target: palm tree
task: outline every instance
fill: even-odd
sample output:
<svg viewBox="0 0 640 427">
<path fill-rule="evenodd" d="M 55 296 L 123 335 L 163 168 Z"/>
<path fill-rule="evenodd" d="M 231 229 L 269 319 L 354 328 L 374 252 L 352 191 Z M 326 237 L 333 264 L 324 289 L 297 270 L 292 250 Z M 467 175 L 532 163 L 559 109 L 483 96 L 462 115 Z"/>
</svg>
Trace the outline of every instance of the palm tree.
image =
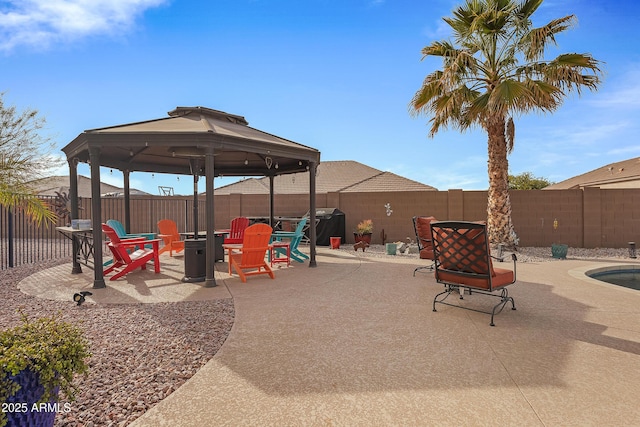
<svg viewBox="0 0 640 427">
<path fill-rule="evenodd" d="M 0 205 L 11 210 L 22 210 L 30 218 L 39 224 L 44 220 L 51 222 L 55 221 L 56 215 L 48 204 L 34 194 L 29 184 L 31 180 L 39 177 L 57 161 L 48 155 L 53 146 L 47 138 L 41 136 L 38 132 L 44 125 L 44 119 L 40 118 L 37 111 L 29 109 L 19 113 L 15 106 L 5 106 L 3 99 L 4 94 L 0 92 Z"/>
<path fill-rule="evenodd" d="M 550 44 L 555 44 L 557 35 L 573 26 L 576 21 L 574 14 L 553 20 L 541 27 L 534 29 L 531 18 L 544 0 L 467 0 L 465 4 L 455 10 L 452 17 L 443 19 L 453 29 L 454 41 L 434 41 L 422 50 L 423 59 L 430 56 L 442 58 L 443 68 L 428 75 L 410 103 L 409 108 L 411 115 L 426 114 L 431 116 L 430 138 L 442 128 L 452 127 L 463 131 L 479 124 L 488 134 L 488 165 L 489 181 L 487 214 L 488 230 L 491 242 L 517 246 L 518 240 L 511 219 L 511 204 L 508 189 L 508 154 L 513 150 L 515 130 L 513 116 L 533 111 L 550 112 L 555 111 L 570 91 L 580 94 L 583 88 L 596 90 L 600 82 L 600 62 L 588 54 L 572 53 L 562 54 L 551 60 L 544 60 L 545 47 Z"/>
</svg>

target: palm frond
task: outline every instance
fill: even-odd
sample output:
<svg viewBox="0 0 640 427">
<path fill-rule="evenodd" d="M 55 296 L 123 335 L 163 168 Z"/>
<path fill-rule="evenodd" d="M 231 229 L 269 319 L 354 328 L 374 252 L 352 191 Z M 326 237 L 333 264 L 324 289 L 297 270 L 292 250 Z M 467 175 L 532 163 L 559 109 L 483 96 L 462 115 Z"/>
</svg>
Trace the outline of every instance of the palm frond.
<svg viewBox="0 0 640 427">
<path fill-rule="evenodd" d="M 569 91 L 575 90 L 580 95 L 583 87 L 585 87 L 591 90 L 596 90 L 600 82 L 600 76 L 602 73 L 599 66 L 599 62 L 587 54 L 581 54 L 573 53 L 560 55 L 555 59 L 547 64 L 544 70 L 544 75 L 546 81 L 559 87 L 564 90 Z M 585 74 L 584 71 L 590 72 L 592 74 Z"/>
<path fill-rule="evenodd" d="M 515 10 L 515 14 L 519 19 L 524 20 L 529 20 L 533 14 L 540 6 L 543 2 L 543 0 L 526 0 L 521 3 Z"/>
<path fill-rule="evenodd" d="M 507 146 L 507 153 L 509 154 L 513 151 L 515 139 L 515 125 L 512 117 L 509 117 L 506 124 L 505 134 Z"/>
<path fill-rule="evenodd" d="M 551 21 L 543 27 L 533 29 L 527 34 L 523 38 L 521 42 L 523 52 L 527 61 L 536 61 L 542 57 L 549 43 L 556 45 L 556 41 L 555 36 L 560 33 L 574 26 L 576 19 L 574 15 L 570 15 L 557 19 Z"/>
<path fill-rule="evenodd" d="M 29 194 L 22 194 L 11 191 L 7 191 L 4 189 L 0 189 L 0 205 L 8 209 L 23 211 L 27 217 L 34 221 L 39 226 L 45 220 L 47 224 L 56 222 L 57 216 L 48 203 L 36 196 Z"/>
<path fill-rule="evenodd" d="M 446 41 L 434 41 L 434 42 L 422 49 L 423 59 L 428 56 L 451 57 L 456 55 L 457 49 L 450 42 Z"/>
</svg>

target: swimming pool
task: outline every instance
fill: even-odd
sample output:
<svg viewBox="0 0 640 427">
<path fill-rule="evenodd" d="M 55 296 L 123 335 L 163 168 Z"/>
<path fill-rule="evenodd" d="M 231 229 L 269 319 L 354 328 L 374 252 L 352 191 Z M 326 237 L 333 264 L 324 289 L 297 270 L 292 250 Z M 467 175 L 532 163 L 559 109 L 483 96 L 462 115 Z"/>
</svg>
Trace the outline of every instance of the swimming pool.
<svg viewBox="0 0 640 427">
<path fill-rule="evenodd" d="M 636 290 L 640 290 L 640 267 L 625 265 L 618 266 L 606 267 L 588 271 L 585 274 L 591 278 L 612 284 Z"/>
</svg>

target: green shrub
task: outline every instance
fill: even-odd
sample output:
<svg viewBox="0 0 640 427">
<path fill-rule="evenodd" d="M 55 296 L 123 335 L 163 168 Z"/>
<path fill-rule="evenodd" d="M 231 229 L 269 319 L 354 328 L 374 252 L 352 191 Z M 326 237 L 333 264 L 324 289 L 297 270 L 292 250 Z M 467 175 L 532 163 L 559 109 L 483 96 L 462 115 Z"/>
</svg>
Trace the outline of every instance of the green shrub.
<svg viewBox="0 0 640 427">
<path fill-rule="evenodd" d="M 73 382 L 74 374 L 87 374 L 88 367 L 85 361 L 90 355 L 88 342 L 80 328 L 61 320 L 55 316 L 38 318 L 31 321 L 26 315 L 22 314 L 22 324 L 14 328 L 0 332 L 0 368 L 2 372 L 0 376 L 0 402 L 5 402 L 11 396 L 15 395 L 20 386 L 9 378 L 25 370 L 30 370 L 38 375 L 41 383 L 44 387 L 44 393 L 39 402 L 47 402 L 58 399 L 55 392 L 58 388 L 70 400 L 74 400 L 78 389 Z M 0 427 L 5 425 L 7 421 L 6 414 L 0 413 Z"/>
</svg>

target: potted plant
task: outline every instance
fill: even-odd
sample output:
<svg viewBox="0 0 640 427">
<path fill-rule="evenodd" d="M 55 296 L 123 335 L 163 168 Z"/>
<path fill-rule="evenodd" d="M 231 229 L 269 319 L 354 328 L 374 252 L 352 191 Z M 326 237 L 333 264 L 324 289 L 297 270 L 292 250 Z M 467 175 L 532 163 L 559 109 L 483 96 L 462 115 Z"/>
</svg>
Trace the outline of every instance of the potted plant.
<svg viewBox="0 0 640 427">
<path fill-rule="evenodd" d="M 358 224 L 354 233 L 354 237 L 355 243 L 362 241 L 366 242 L 367 244 L 371 244 L 371 237 L 373 230 L 373 222 L 370 218 L 362 221 Z"/>
<path fill-rule="evenodd" d="M 54 316 L 31 320 L 22 313 L 22 325 L 0 332 L 0 400 L 3 410 L 0 414 L 0 427 L 7 425 L 27 425 L 52 426 L 57 412 L 70 410 L 69 403 L 58 403 L 58 392 L 62 391 L 69 401 L 73 401 L 78 390 L 73 381 L 75 374 L 87 374 L 88 367 L 85 361 L 90 355 L 88 342 L 80 328 L 60 320 Z"/>
</svg>

